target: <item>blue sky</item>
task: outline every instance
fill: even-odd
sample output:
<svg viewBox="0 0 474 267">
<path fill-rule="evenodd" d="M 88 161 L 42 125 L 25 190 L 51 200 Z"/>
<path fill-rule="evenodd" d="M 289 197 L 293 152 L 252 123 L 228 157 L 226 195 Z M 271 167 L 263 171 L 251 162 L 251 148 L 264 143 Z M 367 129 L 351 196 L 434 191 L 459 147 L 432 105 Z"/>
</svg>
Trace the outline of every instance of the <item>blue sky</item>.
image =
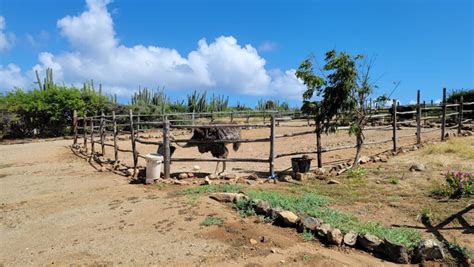
<svg viewBox="0 0 474 267">
<path fill-rule="evenodd" d="M 379 87 L 376 94 L 389 93 L 394 87 L 394 82 L 401 82 L 392 96 L 406 103 L 416 99 L 416 89 L 422 90 L 422 98 L 428 101 L 441 99 L 441 88 L 474 88 L 474 3 L 470 0 L 376 0 L 357 1 L 353 0 L 311 1 L 179 1 L 116 0 L 112 2 L 101 0 L 75 1 L 45 0 L 41 1 L 23 0 L 0 0 L 0 69 L 0 91 L 6 91 L 14 85 L 30 89 L 34 80 L 33 70 L 43 71 L 47 67 L 54 68 L 56 81 L 77 84 L 89 79 L 102 83 L 107 92 L 118 94 L 122 102 L 127 102 L 130 94 L 140 86 L 152 88 L 164 87 L 171 98 L 178 98 L 194 90 L 206 90 L 210 93 L 230 95 L 232 104 L 238 100 L 252 106 L 261 98 L 288 100 L 294 105 L 300 104 L 299 98 L 304 87 L 294 76 L 294 71 L 305 57 L 314 53 L 321 63 L 324 52 L 334 49 L 376 58 L 373 75 Z"/>
</svg>

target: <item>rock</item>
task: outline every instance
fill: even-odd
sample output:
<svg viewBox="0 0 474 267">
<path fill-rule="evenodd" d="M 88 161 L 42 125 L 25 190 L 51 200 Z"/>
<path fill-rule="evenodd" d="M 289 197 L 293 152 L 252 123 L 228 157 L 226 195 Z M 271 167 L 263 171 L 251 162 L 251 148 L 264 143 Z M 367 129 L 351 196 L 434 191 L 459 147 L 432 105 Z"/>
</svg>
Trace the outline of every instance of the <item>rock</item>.
<svg viewBox="0 0 474 267">
<path fill-rule="evenodd" d="M 238 195 L 238 193 L 214 193 L 209 196 L 210 198 L 220 202 L 234 202 L 234 200 Z"/>
<path fill-rule="evenodd" d="M 295 180 L 300 181 L 305 181 L 307 177 L 306 176 L 304 173 L 297 172 L 296 174 L 295 172 L 294 178 Z"/>
<path fill-rule="evenodd" d="M 214 180 L 220 178 L 215 174 L 211 174 L 207 176 L 210 180 Z"/>
<path fill-rule="evenodd" d="M 283 211 L 278 212 L 278 218 L 286 225 L 292 227 L 296 225 L 298 223 L 299 219 L 297 215 L 290 211 L 283 210 Z"/>
<path fill-rule="evenodd" d="M 331 180 L 328 181 L 328 184 L 340 184 L 340 182 L 336 180 L 331 179 Z"/>
<path fill-rule="evenodd" d="M 173 184 L 178 185 L 188 185 L 189 183 L 185 181 L 177 180 L 173 180 Z"/>
<path fill-rule="evenodd" d="M 363 235 L 358 235 L 357 241 L 363 248 L 370 252 L 374 251 L 379 250 L 380 245 L 382 244 L 382 240 L 375 236 L 370 234 L 367 234 Z"/>
<path fill-rule="evenodd" d="M 269 243 L 270 241 L 271 240 L 267 237 L 263 236 L 261 236 L 260 241 L 262 243 Z"/>
<path fill-rule="evenodd" d="M 329 243 L 334 245 L 339 246 L 341 245 L 343 241 L 343 237 L 342 232 L 338 229 L 334 228 L 336 229 L 331 229 L 328 231 L 327 238 Z"/>
<path fill-rule="evenodd" d="M 343 241 L 345 245 L 350 246 L 355 246 L 357 241 L 358 234 L 357 233 L 353 231 L 350 231 L 344 235 Z"/>
<path fill-rule="evenodd" d="M 286 182 L 291 182 L 293 180 L 291 176 L 292 175 L 284 175 L 279 177 L 279 181 Z"/>
<path fill-rule="evenodd" d="M 418 172 L 423 171 L 425 170 L 425 166 L 422 164 L 414 164 L 410 166 L 409 171 L 414 172 L 412 171 L 416 171 Z"/>
<path fill-rule="evenodd" d="M 260 215 L 269 215 L 271 210 L 270 204 L 266 201 L 260 200 L 255 206 L 255 212 Z"/>
<path fill-rule="evenodd" d="M 210 178 L 206 176 L 203 183 L 201 184 L 204 185 L 210 185 L 211 183 L 210 179 L 208 179 Z"/>
<path fill-rule="evenodd" d="M 419 149 L 418 146 L 414 145 L 411 149 L 413 151 L 415 151 Z"/>
<path fill-rule="evenodd" d="M 247 179 L 252 180 L 258 180 L 258 176 L 255 174 L 249 174 L 251 175 L 247 176 Z"/>
<path fill-rule="evenodd" d="M 442 245 L 438 242 L 434 240 L 429 239 L 421 242 L 415 250 L 415 261 L 420 262 L 418 261 L 425 260 L 438 260 L 443 259 L 446 257 L 445 256 Z"/>
<path fill-rule="evenodd" d="M 326 174 L 327 170 L 324 168 L 318 168 L 315 172 L 316 175 L 318 176 L 322 176 Z"/>
<path fill-rule="evenodd" d="M 384 253 L 391 261 L 402 264 L 408 264 L 410 261 L 408 250 L 404 246 L 393 243 L 386 239 L 384 241 Z"/>
<path fill-rule="evenodd" d="M 188 178 L 194 178 L 194 173 L 190 172 L 187 173 Z"/>
<path fill-rule="evenodd" d="M 361 156 L 359 160 L 360 165 L 361 164 L 365 164 L 369 162 L 370 162 L 370 158 L 366 156 Z"/>
<path fill-rule="evenodd" d="M 177 178 L 180 180 L 185 179 L 189 178 L 188 177 L 188 174 L 186 173 L 180 173 Z"/>
<path fill-rule="evenodd" d="M 329 224 L 325 223 L 323 224 L 319 227 L 317 229 L 317 234 L 322 237 L 326 237 L 329 231 L 330 229 L 331 231 L 331 226 Z"/>
<path fill-rule="evenodd" d="M 195 166 L 194 164 L 193 169 L 195 172 L 200 170 L 200 166 L 196 165 Z"/>
<path fill-rule="evenodd" d="M 249 198 L 249 197 L 242 193 L 237 193 L 237 194 L 234 199 L 234 203 L 235 202 L 243 200 L 247 200 L 248 202 Z"/>
<path fill-rule="evenodd" d="M 379 158 L 380 158 L 380 162 L 384 162 L 384 163 L 388 162 L 388 156 L 386 155 L 380 155 Z"/>
<path fill-rule="evenodd" d="M 323 221 L 317 218 L 316 218 L 309 216 L 303 216 L 305 217 L 301 218 L 299 225 L 299 231 L 302 232 L 305 230 L 309 230 L 313 232 L 316 232 L 318 227 L 319 227 L 322 225 Z"/>
<path fill-rule="evenodd" d="M 258 244 L 258 241 L 254 239 L 250 239 L 249 241 L 251 245 L 255 245 Z"/>
</svg>

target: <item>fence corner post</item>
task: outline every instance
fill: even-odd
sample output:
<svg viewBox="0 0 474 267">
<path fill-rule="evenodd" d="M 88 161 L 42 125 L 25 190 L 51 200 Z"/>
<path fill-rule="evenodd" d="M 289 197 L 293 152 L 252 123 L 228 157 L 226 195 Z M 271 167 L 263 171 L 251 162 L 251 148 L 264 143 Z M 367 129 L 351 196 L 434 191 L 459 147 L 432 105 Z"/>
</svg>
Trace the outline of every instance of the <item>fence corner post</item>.
<svg viewBox="0 0 474 267">
<path fill-rule="evenodd" d="M 445 137 L 446 123 L 446 114 L 447 110 L 446 99 L 446 88 L 443 88 L 443 92 L 442 109 L 442 117 L 441 134 L 441 141 L 445 141 Z"/>
<path fill-rule="evenodd" d="M 270 145 L 269 162 L 270 178 L 275 178 L 275 172 L 274 168 L 275 162 L 275 117 L 272 113 L 271 117 L 270 136 Z"/>
<path fill-rule="evenodd" d="M 100 136 L 101 150 L 102 156 L 105 156 L 105 117 L 103 112 L 102 111 L 101 115 L 99 131 L 100 131 Z"/>
<path fill-rule="evenodd" d="M 133 165 L 134 163 L 133 170 L 133 178 L 136 178 L 138 175 L 137 169 L 138 159 L 136 148 L 135 135 L 134 125 L 133 120 L 133 111 L 131 108 L 129 111 L 130 128 L 131 138 L 131 142 L 133 157 Z"/>
<path fill-rule="evenodd" d="M 421 101 L 420 90 L 418 90 L 417 93 L 417 99 L 416 114 L 417 132 L 417 143 L 418 145 L 421 144 Z"/>
<path fill-rule="evenodd" d="M 116 116 L 115 111 L 112 111 L 112 116 L 113 130 L 113 134 L 114 152 L 114 164 L 117 164 L 118 162 L 118 151 L 117 134 L 117 129 Z"/>
<path fill-rule="evenodd" d="M 397 100 L 395 99 L 393 99 L 392 108 L 392 122 L 393 138 L 392 136 L 393 142 L 393 151 L 396 151 L 397 149 Z"/>
<path fill-rule="evenodd" d="M 170 165 L 171 161 L 170 156 L 171 158 L 170 151 L 170 125 L 169 121 L 165 116 L 165 119 L 163 123 L 163 145 L 164 151 L 163 149 L 164 155 L 163 154 L 164 160 L 164 178 L 169 180 L 170 176 Z"/>
</svg>

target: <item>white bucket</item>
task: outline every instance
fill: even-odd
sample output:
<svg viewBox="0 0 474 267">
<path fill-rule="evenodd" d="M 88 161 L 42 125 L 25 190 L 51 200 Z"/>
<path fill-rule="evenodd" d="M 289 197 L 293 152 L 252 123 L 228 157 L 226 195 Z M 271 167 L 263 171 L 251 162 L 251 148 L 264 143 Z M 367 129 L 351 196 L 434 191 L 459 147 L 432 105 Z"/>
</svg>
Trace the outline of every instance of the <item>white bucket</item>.
<svg viewBox="0 0 474 267">
<path fill-rule="evenodd" d="M 163 156 L 159 154 L 155 153 L 150 153 L 152 154 L 148 154 L 145 156 L 146 162 L 146 181 L 147 183 L 151 183 L 156 179 L 160 178 L 161 172 L 161 165 L 163 161 Z"/>
</svg>

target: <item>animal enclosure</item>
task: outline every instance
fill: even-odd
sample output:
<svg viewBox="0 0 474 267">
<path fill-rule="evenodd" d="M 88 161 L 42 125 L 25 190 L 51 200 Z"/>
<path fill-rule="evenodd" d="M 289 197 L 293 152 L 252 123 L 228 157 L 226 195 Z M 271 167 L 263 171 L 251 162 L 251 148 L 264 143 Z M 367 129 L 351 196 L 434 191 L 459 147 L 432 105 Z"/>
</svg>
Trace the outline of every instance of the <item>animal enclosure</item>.
<svg viewBox="0 0 474 267">
<path fill-rule="evenodd" d="M 253 171 L 266 172 L 272 178 L 277 171 L 288 170 L 289 157 L 301 155 L 314 155 L 318 168 L 335 165 L 348 161 L 351 157 L 343 158 L 355 150 L 355 138 L 348 136 L 346 132 L 349 126 L 339 123 L 335 134 L 316 136 L 315 126 L 311 124 L 313 118 L 297 112 L 278 112 L 274 111 L 254 112 L 186 113 L 162 114 L 134 114 L 131 110 L 128 114 L 102 114 L 98 116 L 82 117 L 74 116 L 74 146 L 81 144 L 86 154 L 92 159 L 98 155 L 109 156 L 114 163 L 128 161 L 133 169 L 133 176 L 137 176 L 140 162 L 148 152 L 156 152 L 159 145 L 163 145 L 164 167 L 164 177 L 168 179 L 172 175 L 171 164 L 175 170 L 186 171 L 179 163 L 200 162 L 236 162 L 245 166 L 244 171 Z M 397 151 L 400 147 L 417 144 L 432 140 L 444 140 L 448 132 L 461 134 L 464 125 L 472 121 L 472 119 L 464 119 L 464 115 L 472 113 L 474 102 L 464 103 L 461 98 L 459 103 L 446 103 L 445 89 L 443 102 L 438 105 L 429 105 L 421 104 L 418 91 L 418 103 L 413 106 L 399 106 L 395 99 L 390 109 L 372 109 L 369 105 L 368 126 L 363 130 L 366 138 L 364 149 L 370 156 L 380 154 L 387 151 Z M 191 143 L 196 144 L 213 143 L 228 144 L 237 141 L 247 146 L 237 153 L 238 157 L 234 157 L 232 151 L 229 158 L 213 158 L 197 155 L 189 149 L 182 153 L 177 148 L 176 157 L 171 157 L 170 148 L 174 143 Z M 234 127 L 242 129 L 244 135 L 238 140 L 224 140 L 202 141 L 190 140 L 190 130 L 198 128 L 223 128 Z M 118 156 L 125 152 L 128 156 Z"/>
</svg>

